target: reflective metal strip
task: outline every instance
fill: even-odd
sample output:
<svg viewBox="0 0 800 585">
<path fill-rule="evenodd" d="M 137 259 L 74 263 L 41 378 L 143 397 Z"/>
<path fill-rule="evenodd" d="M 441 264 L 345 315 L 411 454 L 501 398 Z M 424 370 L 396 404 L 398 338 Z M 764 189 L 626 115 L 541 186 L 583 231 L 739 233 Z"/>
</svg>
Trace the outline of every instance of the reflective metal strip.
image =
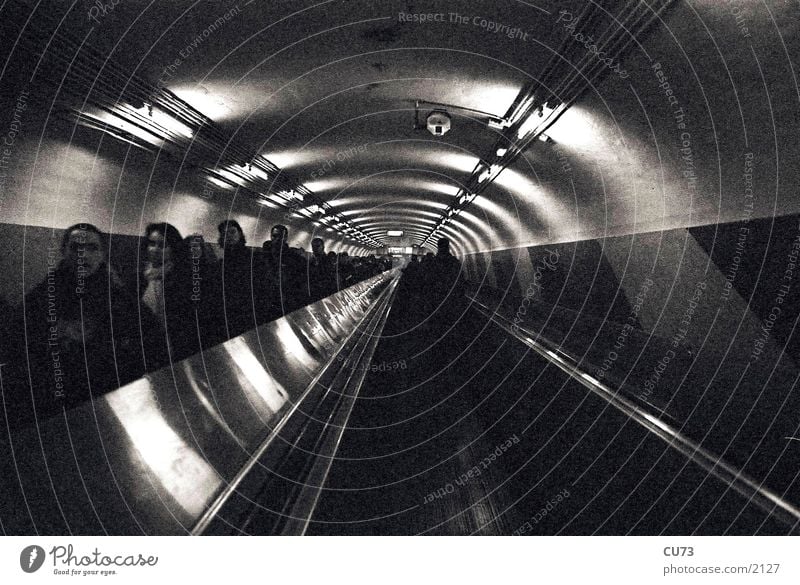
<svg viewBox="0 0 800 585">
<path fill-rule="evenodd" d="M 468 296 L 478 310 L 509 334 L 529 347 L 545 359 L 566 373 L 616 409 L 653 433 L 690 460 L 767 512 L 776 516 L 795 530 L 800 522 L 800 510 L 738 469 L 712 454 L 673 427 L 612 390 L 576 366 L 573 361 L 549 349 L 539 342 L 533 340 L 534 334 L 523 329 L 515 331 L 510 321 L 494 312 L 481 302 L 472 297 Z"/>
</svg>

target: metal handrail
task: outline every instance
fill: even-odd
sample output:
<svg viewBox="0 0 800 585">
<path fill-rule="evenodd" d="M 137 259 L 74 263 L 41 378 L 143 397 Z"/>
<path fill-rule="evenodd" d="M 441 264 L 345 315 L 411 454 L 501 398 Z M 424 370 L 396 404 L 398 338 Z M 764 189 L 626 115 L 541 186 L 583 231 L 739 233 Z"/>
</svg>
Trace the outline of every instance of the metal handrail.
<svg viewBox="0 0 800 585">
<path fill-rule="evenodd" d="M 468 296 L 477 310 L 486 316 L 502 329 L 598 396 L 611 406 L 661 439 L 674 449 L 759 507 L 789 525 L 794 532 L 800 524 L 800 509 L 785 500 L 780 496 L 732 465 L 708 451 L 674 427 L 613 390 L 598 380 L 582 371 L 574 360 L 564 353 L 546 346 L 541 340 L 534 340 L 537 335 L 518 326 L 513 327 L 510 321 L 472 296 Z"/>
<path fill-rule="evenodd" d="M 309 383 L 301 396 L 257 448 L 235 476 L 215 498 L 195 524 L 191 531 L 191 535 L 201 535 L 207 530 L 234 493 L 236 493 L 245 478 L 250 474 L 273 444 L 283 429 L 301 407 L 307 400 L 331 366 L 340 360 L 340 355 L 356 336 L 363 335 L 362 326 L 373 318 L 373 311 L 367 311 L 325 365 Z M 381 304 L 386 292 L 385 290 L 375 302 L 376 306 Z"/>
</svg>

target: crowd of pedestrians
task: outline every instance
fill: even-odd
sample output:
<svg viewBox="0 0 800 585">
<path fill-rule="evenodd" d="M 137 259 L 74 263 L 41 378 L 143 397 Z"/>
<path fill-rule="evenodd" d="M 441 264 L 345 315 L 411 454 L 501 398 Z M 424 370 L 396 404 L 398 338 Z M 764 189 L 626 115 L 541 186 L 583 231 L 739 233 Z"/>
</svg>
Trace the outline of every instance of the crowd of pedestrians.
<svg viewBox="0 0 800 585">
<path fill-rule="evenodd" d="M 345 253 L 325 252 L 323 239 L 313 238 L 311 255 L 289 245 L 289 231 L 284 225 L 273 225 L 269 240 L 259 249 L 248 247 L 243 229 L 235 220 L 219 223 L 219 259 L 199 234 L 185 237 L 169 223 L 154 223 L 146 226 L 138 253 L 138 270 L 125 280 L 109 259 L 109 237 L 91 224 L 75 224 L 64 232 L 60 248 L 60 261 L 51 264 L 43 281 L 30 291 L 17 311 L 0 301 L 0 332 L 3 340 L 0 351 L 4 406 L 11 422 L 29 423 L 37 417 L 48 416 L 137 379 L 148 372 L 168 365 L 327 296 L 390 268 L 392 262 L 372 256 L 351 258 Z"/>
</svg>

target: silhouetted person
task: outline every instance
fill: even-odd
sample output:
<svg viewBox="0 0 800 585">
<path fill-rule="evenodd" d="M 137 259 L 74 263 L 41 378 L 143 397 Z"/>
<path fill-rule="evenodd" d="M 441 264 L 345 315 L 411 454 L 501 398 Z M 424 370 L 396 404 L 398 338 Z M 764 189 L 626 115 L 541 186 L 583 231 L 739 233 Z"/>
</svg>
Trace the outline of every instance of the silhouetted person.
<svg viewBox="0 0 800 585">
<path fill-rule="evenodd" d="M 264 267 L 261 258 L 246 246 L 246 237 L 239 223 L 234 220 L 222 221 L 218 226 L 219 237 L 218 242 L 222 250 L 222 257 L 218 263 L 220 297 L 222 302 L 218 310 L 223 336 L 227 338 L 235 337 L 257 326 L 263 317 L 266 288 Z"/>
<path fill-rule="evenodd" d="M 443 237 L 438 240 L 437 247 L 437 254 L 428 260 L 423 260 L 423 286 L 425 290 L 423 297 L 426 303 L 426 313 L 435 320 L 443 324 L 455 318 L 463 307 L 464 297 L 464 284 L 461 272 L 461 262 L 450 253 L 450 241 L 448 237 Z"/>
<path fill-rule="evenodd" d="M 420 258 L 420 264 L 421 280 L 427 280 L 432 278 L 432 274 L 433 270 L 432 263 L 434 259 L 434 253 L 427 253 Z M 420 283 L 420 286 L 426 286 L 428 283 Z"/>
<path fill-rule="evenodd" d="M 421 267 L 418 256 L 412 255 L 408 264 L 405 268 L 402 269 L 403 275 L 401 279 L 401 285 L 404 290 L 409 290 L 410 294 L 417 294 L 421 286 Z"/>
<path fill-rule="evenodd" d="M 107 237 L 92 224 L 71 225 L 64 233 L 61 243 L 61 259 L 56 266 L 57 257 L 48 255 L 48 270 L 45 279 L 24 297 L 23 307 L 26 322 L 17 324 L 14 329 L 27 335 L 27 348 L 19 348 L 12 365 L 15 390 L 20 401 L 17 415 L 28 421 L 32 419 L 31 401 L 35 401 L 37 416 L 46 416 L 76 405 L 139 377 L 143 372 L 137 336 L 138 329 L 136 297 L 125 289 L 117 273 L 109 264 L 107 254 Z M 9 382 L 8 371 L 4 369 L 4 382 Z"/>
<path fill-rule="evenodd" d="M 379 274 L 379 273 L 383 271 L 382 263 L 376 256 L 372 255 L 368 257 L 371 270 L 371 276 L 375 276 Z"/>
<path fill-rule="evenodd" d="M 363 260 L 363 269 L 364 267 L 365 278 L 371 278 L 377 274 L 377 267 L 375 259 L 373 256 L 366 256 Z"/>
<path fill-rule="evenodd" d="M 200 329 L 198 337 L 202 347 L 208 347 L 224 340 L 222 329 L 224 325 L 221 321 L 221 308 L 217 263 L 216 258 L 208 246 L 203 236 L 199 234 L 193 234 L 184 238 L 184 245 L 188 251 L 190 265 L 191 293 L 190 297 L 197 319 L 197 323 Z"/>
<path fill-rule="evenodd" d="M 315 256 L 326 256 L 327 258 L 324 248 L 324 241 L 320 237 L 316 237 L 312 239 L 311 245 L 312 249 L 312 254 Z"/>
<path fill-rule="evenodd" d="M 355 283 L 355 280 L 351 260 L 347 252 L 340 252 L 337 257 L 336 269 L 337 287 L 340 291 L 350 286 Z"/>
<path fill-rule="evenodd" d="M 272 227 L 270 234 L 270 240 L 263 244 L 264 260 L 266 271 L 267 295 L 267 319 L 274 319 L 291 312 L 303 305 L 305 301 L 303 290 L 305 271 L 305 262 L 300 256 L 289 248 L 288 241 L 289 234 L 286 226 L 279 224 Z"/>
<path fill-rule="evenodd" d="M 312 238 L 312 255 L 309 259 L 307 267 L 308 291 L 311 303 L 327 296 L 334 293 L 336 289 L 334 269 L 328 255 L 325 254 L 324 247 L 324 241 L 318 237 Z"/>
<path fill-rule="evenodd" d="M 353 276 L 353 283 L 359 282 L 363 280 L 365 276 L 364 263 L 362 258 L 356 256 L 350 259 L 350 264 Z"/>
<path fill-rule="evenodd" d="M 192 300 L 193 290 L 189 252 L 179 231 L 173 225 L 166 223 L 153 223 L 146 227 L 142 245 L 142 267 L 139 282 L 143 337 L 146 361 L 148 371 L 169 365 L 199 351 L 197 321 L 194 304 Z"/>
<path fill-rule="evenodd" d="M 422 298 L 425 293 L 423 289 L 424 283 L 424 278 L 423 269 L 419 261 L 419 256 L 412 255 L 407 266 L 402 269 L 402 275 L 398 287 L 397 298 L 398 314 L 402 315 L 403 320 L 406 328 L 411 328 L 420 322 L 424 317 L 423 311 L 424 305 Z"/>
</svg>

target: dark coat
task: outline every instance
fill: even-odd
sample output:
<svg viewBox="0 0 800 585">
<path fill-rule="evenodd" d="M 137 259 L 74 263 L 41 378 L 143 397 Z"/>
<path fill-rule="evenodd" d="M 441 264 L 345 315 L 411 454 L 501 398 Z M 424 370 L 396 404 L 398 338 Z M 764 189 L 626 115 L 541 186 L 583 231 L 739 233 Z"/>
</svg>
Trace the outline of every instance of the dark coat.
<svg viewBox="0 0 800 585">
<path fill-rule="evenodd" d="M 306 274 L 306 286 L 303 291 L 307 293 L 309 302 L 314 302 L 330 295 L 336 292 L 336 278 L 334 268 L 327 255 L 312 255 L 308 260 Z"/>
<path fill-rule="evenodd" d="M 221 326 L 225 338 L 234 337 L 254 328 L 262 321 L 264 311 L 263 306 L 266 301 L 267 289 L 265 281 L 265 269 L 261 252 L 243 246 L 232 248 L 227 248 L 217 266 L 218 276 L 218 286 L 220 304 L 217 310 L 222 322 Z"/>
<path fill-rule="evenodd" d="M 266 283 L 266 319 L 271 320 L 289 313 L 306 304 L 308 295 L 304 293 L 306 273 L 306 261 L 286 245 L 276 254 L 272 253 L 271 242 L 267 242 L 264 247 L 264 260 Z"/>
<path fill-rule="evenodd" d="M 136 297 L 125 289 L 114 272 L 103 264 L 94 275 L 85 278 L 80 287 L 75 275 L 61 265 L 24 297 L 24 322 L 21 318 L 14 327 L 28 343 L 20 343 L 12 365 L 17 390 L 22 392 L 22 400 L 35 404 L 38 416 L 46 416 L 78 404 L 141 377 L 143 370 L 138 330 Z"/>
</svg>

